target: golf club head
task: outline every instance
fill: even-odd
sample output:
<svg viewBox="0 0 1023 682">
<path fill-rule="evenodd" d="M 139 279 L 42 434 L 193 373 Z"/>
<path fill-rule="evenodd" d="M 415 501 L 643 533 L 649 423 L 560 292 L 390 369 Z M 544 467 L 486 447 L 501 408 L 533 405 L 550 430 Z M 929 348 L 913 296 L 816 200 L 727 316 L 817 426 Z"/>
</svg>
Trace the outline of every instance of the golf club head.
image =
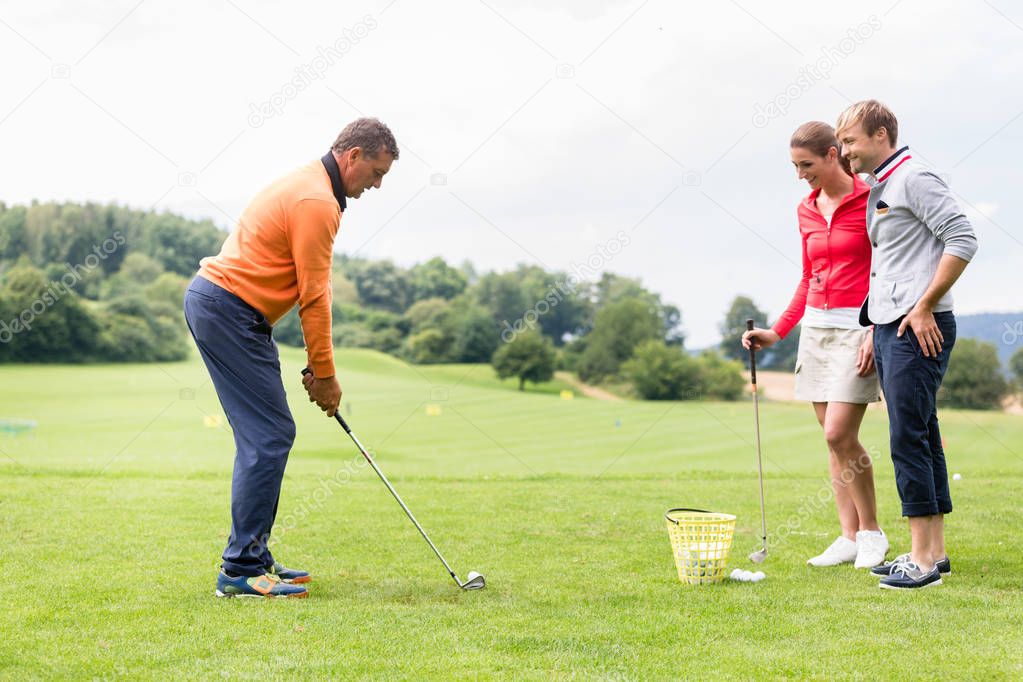
<svg viewBox="0 0 1023 682">
<path fill-rule="evenodd" d="M 765 562 L 767 555 L 767 551 L 765 547 L 750 554 L 748 558 L 751 562 L 759 564 Z"/>
<path fill-rule="evenodd" d="M 460 587 L 464 590 L 477 590 L 485 588 L 485 579 L 479 572 L 471 571 L 467 574 L 465 583 L 460 584 Z"/>
</svg>

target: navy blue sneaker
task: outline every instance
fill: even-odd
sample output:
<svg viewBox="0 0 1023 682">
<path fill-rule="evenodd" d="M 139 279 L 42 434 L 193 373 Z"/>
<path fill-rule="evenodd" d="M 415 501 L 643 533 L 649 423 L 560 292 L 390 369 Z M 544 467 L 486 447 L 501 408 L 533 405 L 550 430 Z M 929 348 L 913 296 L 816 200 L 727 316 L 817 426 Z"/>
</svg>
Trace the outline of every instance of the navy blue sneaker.
<svg viewBox="0 0 1023 682">
<path fill-rule="evenodd" d="M 218 575 L 216 593 L 217 597 L 279 598 L 304 598 L 308 596 L 307 590 L 303 587 L 286 583 L 276 576 L 267 573 L 259 576 L 244 576 L 230 577 L 222 569 Z"/>
<path fill-rule="evenodd" d="M 890 562 L 872 568 L 871 571 L 874 575 L 883 576 L 890 576 L 898 564 L 909 562 L 911 558 L 909 553 L 898 556 Z M 951 567 L 949 559 L 947 555 L 944 559 L 940 560 L 935 564 L 941 575 L 949 575 L 951 572 Z"/>
<path fill-rule="evenodd" d="M 907 561 L 896 566 L 892 571 L 891 575 L 881 578 L 879 587 L 883 589 L 917 589 L 941 585 L 942 581 L 938 567 L 934 566 L 931 570 L 925 572 L 913 562 Z"/>
<path fill-rule="evenodd" d="M 298 584 L 311 582 L 311 577 L 308 572 L 296 569 L 290 569 L 275 561 L 273 565 L 267 569 L 267 573 L 278 577 L 282 582 L 290 584 Z"/>
</svg>

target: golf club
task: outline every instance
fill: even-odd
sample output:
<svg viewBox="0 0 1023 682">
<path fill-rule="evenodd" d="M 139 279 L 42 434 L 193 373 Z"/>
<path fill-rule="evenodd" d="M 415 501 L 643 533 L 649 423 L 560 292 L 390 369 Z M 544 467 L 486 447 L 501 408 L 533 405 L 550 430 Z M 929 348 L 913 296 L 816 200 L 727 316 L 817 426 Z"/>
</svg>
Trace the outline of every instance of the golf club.
<svg viewBox="0 0 1023 682">
<path fill-rule="evenodd" d="M 750 561 L 760 564 L 767 558 L 767 539 L 764 486 L 759 421 L 758 398 L 755 359 L 755 350 L 751 341 L 749 350 L 750 358 L 751 388 L 754 410 L 754 428 L 760 491 L 760 504 L 762 531 L 762 548 L 749 554 Z M 753 319 L 747 319 L 747 330 L 751 331 L 755 328 Z"/>
<path fill-rule="evenodd" d="M 467 574 L 465 583 L 461 582 L 432 541 L 367 451 L 362 445 L 342 416 L 339 411 L 335 411 L 334 417 L 351 439 L 365 459 L 371 466 L 419 532 L 442 563 L 451 577 L 462 590 L 477 590 L 485 588 L 485 577 L 476 571 L 471 571 Z M 309 367 L 302 370 L 302 375 L 311 374 Z"/>
</svg>

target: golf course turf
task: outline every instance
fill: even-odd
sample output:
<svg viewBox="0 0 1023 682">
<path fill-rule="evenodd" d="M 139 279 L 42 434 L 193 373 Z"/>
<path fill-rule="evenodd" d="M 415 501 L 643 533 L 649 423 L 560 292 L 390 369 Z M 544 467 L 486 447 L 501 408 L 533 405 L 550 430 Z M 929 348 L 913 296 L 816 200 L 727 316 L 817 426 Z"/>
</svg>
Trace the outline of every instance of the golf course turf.
<svg viewBox="0 0 1023 682">
<path fill-rule="evenodd" d="M 947 448 L 955 511 L 946 521 L 953 572 L 942 586 L 917 593 L 881 591 L 871 576 L 850 566 L 812 570 L 804 561 L 827 546 L 837 533 L 821 433 L 807 405 L 761 402 L 770 552 L 758 584 L 680 585 L 675 574 L 663 514 L 669 507 L 692 506 L 738 515 L 730 567 L 753 568 L 744 557 L 759 545 L 759 513 L 750 403 L 562 400 L 559 382 L 519 392 L 515 380 L 498 381 L 489 366 L 412 366 L 372 351 L 338 350 L 343 414 L 458 574 L 477 569 L 488 578 L 485 591 L 461 593 L 340 428 L 306 400 L 299 379 L 304 353 L 282 347 L 282 365 L 299 433 L 285 477 L 273 553 L 281 562 L 313 573 L 308 600 L 217 600 L 213 595 L 218 560 L 228 532 L 232 437 L 200 360 L 158 365 L 4 366 L 0 418 L 35 420 L 33 432 L 0 437 L 1 678 L 324 678 L 433 679 L 928 678 L 1018 679 L 1023 673 L 1023 565 L 1017 539 L 1023 523 L 1023 418 L 1006 414 L 944 410 L 939 413 Z M 891 557 L 909 548 L 893 482 L 884 411 L 870 409 L 860 436 L 875 460 L 880 519 L 892 542 Z"/>
</svg>

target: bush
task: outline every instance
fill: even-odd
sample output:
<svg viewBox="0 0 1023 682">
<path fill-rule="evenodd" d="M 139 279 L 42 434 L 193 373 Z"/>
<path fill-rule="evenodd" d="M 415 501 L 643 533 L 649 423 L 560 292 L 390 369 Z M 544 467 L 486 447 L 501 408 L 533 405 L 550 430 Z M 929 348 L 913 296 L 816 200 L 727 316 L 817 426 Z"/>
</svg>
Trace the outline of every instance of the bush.
<svg viewBox="0 0 1023 682">
<path fill-rule="evenodd" d="M 744 383 L 741 364 L 726 359 L 715 351 L 706 351 L 698 358 L 693 358 L 676 346 L 668 346 L 664 342 L 651 340 L 638 346 L 633 357 L 623 365 L 623 373 L 632 383 L 639 396 L 648 400 L 684 400 L 702 398 L 721 400 L 738 400 L 741 396 Z"/>
<path fill-rule="evenodd" d="M 103 316 L 99 342 L 102 356 L 109 360 L 124 362 L 152 362 L 160 359 L 160 352 L 151 329 L 145 320 L 131 315 L 116 313 L 111 313 Z"/>
<path fill-rule="evenodd" d="M 335 323 L 332 330 L 334 345 L 338 347 L 374 348 L 374 333 L 364 325 L 360 323 L 344 322 L 339 323 Z"/>
<path fill-rule="evenodd" d="M 40 270 L 30 265 L 18 265 L 6 274 L 0 296 L 0 341 L 4 346 L 2 359 L 11 362 L 81 362 L 95 359 L 99 322 L 74 291 L 65 288 L 48 280 Z"/>
<path fill-rule="evenodd" d="M 638 394 L 643 398 L 649 400 L 678 400 L 699 392 L 702 384 L 701 369 L 698 362 L 690 357 L 678 347 L 669 347 L 663 341 L 651 340 L 643 343 L 638 346 L 633 357 L 623 365 L 623 374 L 631 380 Z"/>
<path fill-rule="evenodd" d="M 579 356 L 575 363 L 576 371 L 582 380 L 589 383 L 594 383 L 617 374 L 621 367 L 621 360 L 609 345 L 603 344 L 587 344 L 586 348 Z"/>
<path fill-rule="evenodd" d="M 404 337 L 402 332 L 398 329 L 394 327 L 388 327 L 372 332 L 372 336 L 371 347 L 385 353 L 394 354 L 398 352 L 402 346 Z"/>
<path fill-rule="evenodd" d="M 524 390 L 525 381 L 536 383 L 548 381 L 553 377 L 555 358 L 554 348 L 550 339 L 535 331 L 519 334 L 509 342 L 504 344 L 494 353 L 492 364 L 500 378 L 519 377 L 519 391 Z"/>
<path fill-rule="evenodd" d="M 413 334 L 407 340 L 405 346 L 405 356 L 414 363 L 421 364 L 439 363 L 448 361 L 450 356 L 451 339 L 439 329 L 432 328 Z"/>
<path fill-rule="evenodd" d="M 743 372 L 744 367 L 741 362 L 727 359 L 717 352 L 707 350 L 700 356 L 699 360 L 702 366 L 702 388 L 704 396 L 710 399 L 731 401 L 740 400 L 746 382 Z"/>
<path fill-rule="evenodd" d="M 401 316 L 384 310 L 371 310 L 366 310 L 362 320 L 363 324 L 372 331 L 377 332 L 397 327 L 403 325 L 408 329 Z"/>
<path fill-rule="evenodd" d="M 969 409 L 1000 409 L 1002 400 L 1008 392 L 1008 385 L 1002 373 L 997 351 L 994 345 L 969 338 L 957 339 L 952 351 L 948 368 L 938 397 L 953 407 Z"/>
<path fill-rule="evenodd" d="M 185 291 L 188 285 L 189 280 L 179 275 L 169 272 L 164 272 L 145 288 L 146 298 L 154 302 L 161 302 L 170 306 L 176 311 L 181 310 Z"/>
<path fill-rule="evenodd" d="M 101 328 L 98 338 L 99 358 L 108 362 L 167 362 L 184 360 L 188 354 L 188 348 L 185 338 L 177 324 L 165 318 L 157 318 L 147 319 L 131 315 L 112 312 L 104 315 L 101 319 Z"/>
<path fill-rule="evenodd" d="M 409 325 L 403 317 L 383 310 L 363 309 L 355 305 L 335 301 L 332 307 L 332 334 L 334 345 L 341 347 L 373 348 L 388 353 L 397 352 L 401 347 Z M 273 336 L 278 343 L 304 348 L 304 338 L 297 305 L 273 326 Z"/>
<path fill-rule="evenodd" d="M 100 346 L 102 359 L 115 362 L 148 362 L 184 360 L 187 356 L 189 348 L 185 334 L 185 326 L 178 308 L 162 301 L 153 302 L 137 294 L 112 300 L 103 306 L 103 329 Z M 114 335 L 121 333 L 127 335 L 137 345 L 133 347 Z"/>
</svg>

